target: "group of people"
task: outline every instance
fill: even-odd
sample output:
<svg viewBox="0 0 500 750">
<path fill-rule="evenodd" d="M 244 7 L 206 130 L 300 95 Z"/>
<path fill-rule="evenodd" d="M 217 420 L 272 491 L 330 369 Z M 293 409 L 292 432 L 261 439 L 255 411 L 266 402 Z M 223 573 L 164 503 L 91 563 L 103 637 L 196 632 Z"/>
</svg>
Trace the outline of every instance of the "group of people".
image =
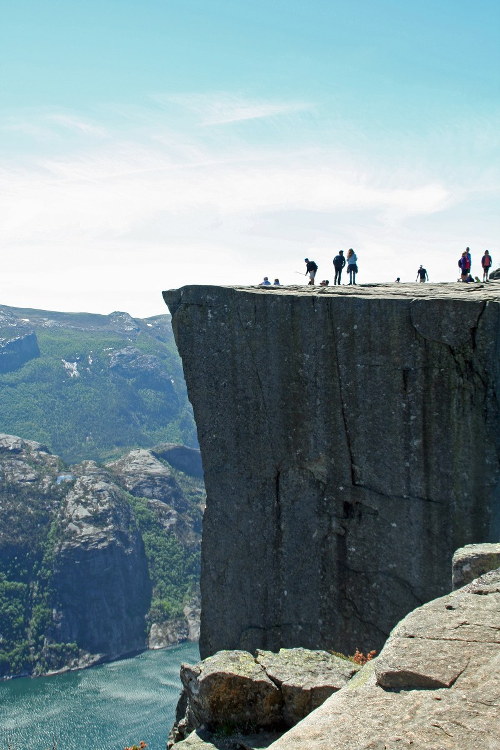
<svg viewBox="0 0 500 750">
<path fill-rule="evenodd" d="M 471 273 L 472 261 L 470 250 L 469 246 L 462 254 L 458 262 L 461 274 L 460 281 L 464 282 L 479 281 L 479 280 L 476 276 L 475 280 Z M 485 250 L 481 260 L 481 265 L 483 273 L 483 282 L 489 281 L 489 274 L 492 264 L 492 257 L 488 250 Z"/>
<path fill-rule="evenodd" d="M 356 275 L 358 271 L 357 260 L 357 255 L 351 247 L 347 252 L 347 256 L 344 258 L 344 251 L 340 250 L 333 260 L 333 264 L 335 273 L 334 278 L 334 285 L 341 285 L 342 270 L 346 267 L 349 275 L 349 285 L 356 284 Z M 461 271 L 461 282 L 480 281 L 477 276 L 474 278 L 471 273 L 471 267 L 472 263 L 470 249 L 468 246 L 457 263 Z M 492 266 L 492 257 L 489 250 L 485 250 L 481 260 L 481 264 L 483 272 L 483 282 L 489 281 L 489 273 Z M 318 270 L 318 266 L 315 261 L 305 257 L 306 269 L 305 275 L 309 277 L 308 285 L 315 285 L 315 278 Z M 416 281 L 423 283 L 430 280 L 426 269 L 421 264 L 417 271 Z M 260 284 L 262 286 L 281 286 L 279 279 L 275 279 L 272 285 L 267 276 Z M 328 286 L 330 282 L 326 279 L 320 282 L 320 286 Z M 400 282 L 399 276 L 395 282 Z"/>
<path fill-rule="evenodd" d="M 351 247 L 347 253 L 347 257 L 344 257 L 344 251 L 340 250 L 338 254 L 333 260 L 334 272 L 334 285 L 341 285 L 342 270 L 347 266 L 347 271 L 349 275 L 349 284 L 356 284 L 356 275 L 358 271 L 357 262 L 357 255 Z M 317 264 L 312 260 L 305 258 L 306 267 L 306 271 L 305 275 L 309 275 L 309 285 L 315 285 L 315 278 L 318 268 Z M 329 286 L 329 280 L 323 280 L 320 285 L 325 286 Z"/>
</svg>

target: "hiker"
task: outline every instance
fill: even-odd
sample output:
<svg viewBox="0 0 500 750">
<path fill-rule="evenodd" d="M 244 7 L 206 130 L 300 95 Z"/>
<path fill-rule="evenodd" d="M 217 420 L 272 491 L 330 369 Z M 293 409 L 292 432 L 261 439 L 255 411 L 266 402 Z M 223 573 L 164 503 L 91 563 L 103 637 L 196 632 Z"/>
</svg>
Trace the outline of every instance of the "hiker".
<svg viewBox="0 0 500 750">
<path fill-rule="evenodd" d="M 466 247 L 466 251 L 465 251 L 467 255 L 467 258 L 469 262 L 469 271 L 471 268 L 471 257 L 470 248 L 468 247 Z"/>
<path fill-rule="evenodd" d="M 425 268 L 421 265 L 417 271 L 417 276 L 416 281 L 419 280 L 419 282 L 423 283 L 429 280 L 427 272 Z"/>
<path fill-rule="evenodd" d="M 490 269 L 492 265 L 492 257 L 488 250 L 485 250 L 483 256 L 481 260 L 481 265 L 483 269 L 483 281 L 489 281 L 488 277 Z"/>
<path fill-rule="evenodd" d="M 356 284 L 356 275 L 358 271 L 357 262 L 357 258 L 356 254 L 352 248 L 350 248 L 347 253 L 347 271 L 349 274 L 349 285 Z"/>
<path fill-rule="evenodd" d="M 271 283 L 266 275 L 263 280 L 263 281 L 259 284 L 264 286 L 271 285 Z"/>
<path fill-rule="evenodd" d="M 333 264 L 335 269 L 334 284 L 341 285 L 341 278 L 342 270 L 346 264 L 346 260 L 344 256 L 344 251 L 340 250 L 338 255 L 333 259 Z"/>
<path fill-rule="evenodd" d="M 316 263 L 312 260 L 305 258 L 304 261 L 306 264 L 306 271 L 305 275 L 309 274 L 309 279 L 308 285 L 315 285 L 315 277 L 318 267 Z"/>
<path fill-rule="evenodd" d="M 470 272 L 470 261 L 466 250 L 462 253 L 461 257 L 458 262 L 458 265 L 461 270 L 461 282 L 465 282 Z"/>
<path fill-rule="evenodd" d="M 400 283 L 400 277 L 397 277 L 395 281 L 395 283 Z"/>
<path fill-rule="evenodd" d="M 276 278 L 275 277 L 273 285 L 275 286 L 279 286 L 281 285 L 279 280 L 280 279 Z"/>
</svg>

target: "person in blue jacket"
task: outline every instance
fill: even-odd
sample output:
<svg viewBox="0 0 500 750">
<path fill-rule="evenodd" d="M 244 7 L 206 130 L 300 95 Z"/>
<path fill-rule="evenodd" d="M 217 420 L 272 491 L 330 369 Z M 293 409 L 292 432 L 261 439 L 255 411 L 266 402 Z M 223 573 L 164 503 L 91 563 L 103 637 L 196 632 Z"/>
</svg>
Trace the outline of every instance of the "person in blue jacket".
<svg viewBox="0 0 500 750">
<path fill-rule="evenodd" d="M 356 275 L 358 271 L 357 262 L 357 255 L 351 247 L 347 253 L 347 271 L 349 274 L 349 285 L 356 284 Z"/>
</svg>

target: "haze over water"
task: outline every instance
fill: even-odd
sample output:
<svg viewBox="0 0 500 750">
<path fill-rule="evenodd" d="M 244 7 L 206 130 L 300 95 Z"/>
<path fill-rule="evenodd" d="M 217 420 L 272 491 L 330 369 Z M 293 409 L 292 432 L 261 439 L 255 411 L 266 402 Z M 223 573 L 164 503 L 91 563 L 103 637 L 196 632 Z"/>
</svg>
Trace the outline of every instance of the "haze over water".
<svg viewBox="0 0 500 750">
<path fill-rule="evenodd" d="M 58 750 L 122 750 L 126 746 L 144 740 L 148 745 L 148 750 L 164 750 L 168 733 L 174 720 L 175 710 L 181 687 L 179 669 L 182 662 L 196 663 L 199 659 L 198 644 L 189 643 L 159 651 L 148 651 L 135 657 L 76 672 L 34 679 L 18 679 L 0 683 L 0 750 L 7 750 L 9 742 L 12 750 L 51 750 L 55 740 Z"/>
</svg>

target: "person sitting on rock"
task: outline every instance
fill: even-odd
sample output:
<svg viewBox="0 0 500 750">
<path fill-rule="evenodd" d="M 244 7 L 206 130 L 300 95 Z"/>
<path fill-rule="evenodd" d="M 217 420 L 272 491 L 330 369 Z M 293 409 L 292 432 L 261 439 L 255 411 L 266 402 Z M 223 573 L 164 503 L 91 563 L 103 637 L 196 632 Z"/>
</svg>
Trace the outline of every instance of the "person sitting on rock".
<svg viewBox="0 0 500 750">
<path fill-rule="evenodd" d="M 263 280 L 260 284 L 261 285 L 266 286 L 271 285 L 271 283 L 266 275 Z"/>
</svg>

